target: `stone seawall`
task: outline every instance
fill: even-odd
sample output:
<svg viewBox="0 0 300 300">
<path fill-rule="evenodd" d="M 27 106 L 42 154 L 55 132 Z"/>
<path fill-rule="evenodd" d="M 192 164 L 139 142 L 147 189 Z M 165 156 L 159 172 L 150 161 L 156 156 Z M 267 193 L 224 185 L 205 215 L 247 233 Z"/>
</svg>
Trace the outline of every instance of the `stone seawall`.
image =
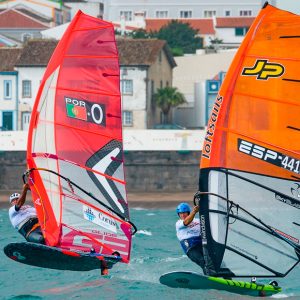
<svg viewBox="0 0 300 300">
<path fill-rule="evenodd" d="M 199 165 L 200 151 L 128 151 L 124 153 L 125 159 L 125 173 L 127 184 L 127 192 L 164 192 L 169 193 L 173 192 L 196 191 L 198 186 Z M 9 190 L 20 189 L 22 182 L 22 175 L 26 168 L 26 153 L 23 151 L 13 151 L 9 152 L 0 152 L 0 190 Z"/>
</svg>

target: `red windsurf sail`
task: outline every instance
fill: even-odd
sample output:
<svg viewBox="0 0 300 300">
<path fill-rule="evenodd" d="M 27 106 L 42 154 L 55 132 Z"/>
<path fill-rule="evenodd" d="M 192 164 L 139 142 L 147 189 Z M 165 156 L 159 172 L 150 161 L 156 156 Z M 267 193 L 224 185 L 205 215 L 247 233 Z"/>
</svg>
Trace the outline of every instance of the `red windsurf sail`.
<svg viewBox="0 0 300 300">
<path fill-rule="evenodd" d="M 125 263 L 130 259 L 131 239 L 135 227 L 129 220 L 129 213 L 126 195 L 123 165 L 122 133 L 120 83 L 118 53 L 112 24 L 89 16 L 79 11 L 74 18 L 56 48 L 49 62 L 40 86 L 32 113 L 28 139 L 27 158 L 32 195 L 47 245 L 73 250 L 89 252 L 93 249 L 98 253 L 110 255 L 117 250 Z"/>
<path fill-rule="evenodd" d="M 207 265 L 212 265 L 216 275 L 234 277 L 284 277 L 299 263 L 300 255 L 300 149 L 299 145 L 300 131 L 300 104 L 298 94 L 300 90 L 300 80 L 299 71 L 300 63 L 299 42 L 300 16 L 265 5 L 253 23 L 233 61 L 213 107 L 202 152 L 199 183 L 200 199 L 200 215 L 203 243 L 203 250 Z"/>
</svg>

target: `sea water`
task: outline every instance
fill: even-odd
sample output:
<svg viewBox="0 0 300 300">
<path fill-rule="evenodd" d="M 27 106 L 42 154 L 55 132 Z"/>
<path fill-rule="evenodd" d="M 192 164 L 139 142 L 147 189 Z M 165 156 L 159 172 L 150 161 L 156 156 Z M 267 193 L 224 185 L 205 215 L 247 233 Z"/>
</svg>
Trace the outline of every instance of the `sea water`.
<svg viewBox="0 0 300 300">
<path fill-rule="evenodd" d="M 50 270 L 21 264 L 8 259 L 4 254 L 2 249 L 9 242 L 23 241 L 22 237 L 11 226 L 6 209 L 0 209 L 0 299 L 87 299 L 140 299 L 144 300 L 151 299 L 243 299 L 255 299 L 251 297 L 241 296 L 222 291 L 208 290 L 204 291 L 198 290 L 175 289 L 164 286 L 159 283 L 159 276 L 167 272 L 176 271 L 188 271 L 201 272 L 200 268 L 184 255 L 175 234 L 175 224 L 177 216 L 174 210 L 131 209 L 131 220 L 138 226 L 138 231 L 133 238 L 133 243 L 130 264 L 121 263 L 114 266 L 109 276 L 101 277 L 99 270 L 83 272 Z M 284 291 L 272 298 L 300 299 L 300 266 L 298 266 L 285 278 L 277 280 Z"/>
</svg>

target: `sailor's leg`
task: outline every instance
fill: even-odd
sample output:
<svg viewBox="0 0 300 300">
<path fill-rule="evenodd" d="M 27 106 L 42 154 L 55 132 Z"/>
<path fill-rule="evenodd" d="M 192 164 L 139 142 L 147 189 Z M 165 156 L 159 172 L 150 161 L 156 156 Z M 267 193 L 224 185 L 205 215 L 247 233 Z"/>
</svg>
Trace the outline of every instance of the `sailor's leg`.
<svg viewBox="0 0 300 300">
<path fill-rule="evenodd" d="M 41 244 L 45 244 L 45 242 L 40 226 L 39 226 L 34 229 L 35 230 L 30 231 L 26 237 L 26 240 L 29 242 L 37 243 Z"/>
<path fill-rule="evenodd" d="M 203 249 L 203 248 L 201 244 L 198 245 L 197 245 L 188 250 L 187 255 L 191 260 L 197 264 L 202 268 L 205 275 L 212 276 L 215 274 L 216 274 L 214 266 L 208 254 L 204 260 Z"/>
<path fill-rule="evenodd" d="M 191 260 L 197 264 L 203 269 L 205 265 L 205 263 L 202 252 L 202 246 L 200 245 L 196 245 L 188 250 L 187 255 Z"/>
</svg>

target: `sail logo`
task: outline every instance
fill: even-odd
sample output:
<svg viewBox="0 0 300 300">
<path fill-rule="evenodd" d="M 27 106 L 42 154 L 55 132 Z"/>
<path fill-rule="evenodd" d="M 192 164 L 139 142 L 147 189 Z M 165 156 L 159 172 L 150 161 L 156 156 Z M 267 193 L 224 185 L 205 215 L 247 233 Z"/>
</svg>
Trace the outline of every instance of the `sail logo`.
<svg viewBox="0 0 300 300">
<path fill-rule="evenodd" d="M 99 125 L 105 126 L 106 124 L 106 120 L 105 105 L 97 103 L 92 103 L 88 101 L 84 100 L 80 100 L 75 98 L 65 96 L 65 98 L 66 112 L 68 117 L 73 118 L 92 123 Z"/>
<path fill-rule="evenodd" d="M 300 209 L 300 203 L 299 201 L 295 199 L 289 198 L 288 197 L 281 194 L 276 193 L 275 195 L 275 199 L 286 204 L 294 207 L 298 209 Z"/>
<path fill-rule="evenodd" d="M 206 228 L 205 216 L 204 215 L 200 215 L 200 224 L 201 234 L 202 242 L 203 244 L 207 244 Z"/>
<path fill-rule="evenodd" d="M 283 74 L 285 70 L 284 66 L 278 63 L 272 63 L 267 60 L 263 59 L 258 59 L 260 60 L 256 60 L 255 65 L 252 67 L 245 67 L 242 72 L 242 75 L 247 76 L 256 76 L 257 79 L 262 80 L 266 80 L 270 78 L 271 77 L 279 77 Z"/>
<path fill-rule="evenodd" d="M 26 257 L 21 254 L 20 252 L 15 251 L 11 254 L 13 254 L 13 257 L 20 261 L 22 261 L 26 260 Z"/>
<path fill-rule="evenodd" d="M 261 159 L 265 161 L 274 160 L 276 161 L 278 157 L 278 153 L 274 151 L 258 145 L 252 143 L 244 140 L 238 139 L 238 151 L 239 151 L 257 158 Z M 280 165 L 280 164 L 279 160 L 278 163 L 275 165 Z"/>
<path fill-rule="evenodd" d="M 109 142 L 96 152 L 86 161 L 86 167 L 90 168 L 94 172 L 88 172 L 89 176 L 100 191 L 106 200 L 113 211 L 120 213 L 124 216 L 128 217 L 128 210 L 126 198 L 126 193 L 124 193 L 123 184 L 125 184 L 124 178 L 123 163 L 123 147 L 121 142 L 116 140 L 112 140 Z M 122 184 L 115 184 L 118 182 L 115 180 L 109 180 L 110 177 L 118 178 L 118 181 Z M 106 174 L 104 176 L 100 174 Z"/>
<path fill-rule="evenodd" d="M 283 153 L 278 152 L 247 141 L 238 138 L 238 151 L 269 163 L 282 168 L 293 173 L 300 174 L 300 160 L 283 154 Z"/>
<path fill-rule="evenodd" d="M 69 117 L 83 120 L 87 121 L 87 114 L 85 102 L 80 100 L 69 98 L 71 97 L 65 97 L 66 104 L 67 114 Z"/>
<path fill-rule="evenodd" d="M 84 216 L 87 218 L 84 218 L 90 220 L 88 221 L 93 221 L 95 218 L 95 216 L 91 208 L 87 207 L 85 211 L 84 209 Z"/>
<path fill-rule="evenodd" d="M 37 198 L 34 203 L 37 205 L 41 206 L 41 203 L 40 198 Z"/>
<path fill-rule="evenodd" d="M 202 153 L 202 157 L 210 159 L 211 150 L 211 147 L 215 130 L 216 126 L 216 124 L 220 110 L 222 104 L 223 98 L 222 96 L 218 96 L 215 102 L 213 107 L 212 112 L 207 128 L 206 136 L 205 136 L 203 148 Z"/>
<path fill-rule="evenodd" d="M 106 215 L 101 212 L 91 208 L 85 205 L 83 205 L 83 215 L 86 220 L 90 221 L 95 224 L 113 232 L 116 233 L 118 228 L 117 223 L 117 222 L 107 215 Z"/>
</svg>

